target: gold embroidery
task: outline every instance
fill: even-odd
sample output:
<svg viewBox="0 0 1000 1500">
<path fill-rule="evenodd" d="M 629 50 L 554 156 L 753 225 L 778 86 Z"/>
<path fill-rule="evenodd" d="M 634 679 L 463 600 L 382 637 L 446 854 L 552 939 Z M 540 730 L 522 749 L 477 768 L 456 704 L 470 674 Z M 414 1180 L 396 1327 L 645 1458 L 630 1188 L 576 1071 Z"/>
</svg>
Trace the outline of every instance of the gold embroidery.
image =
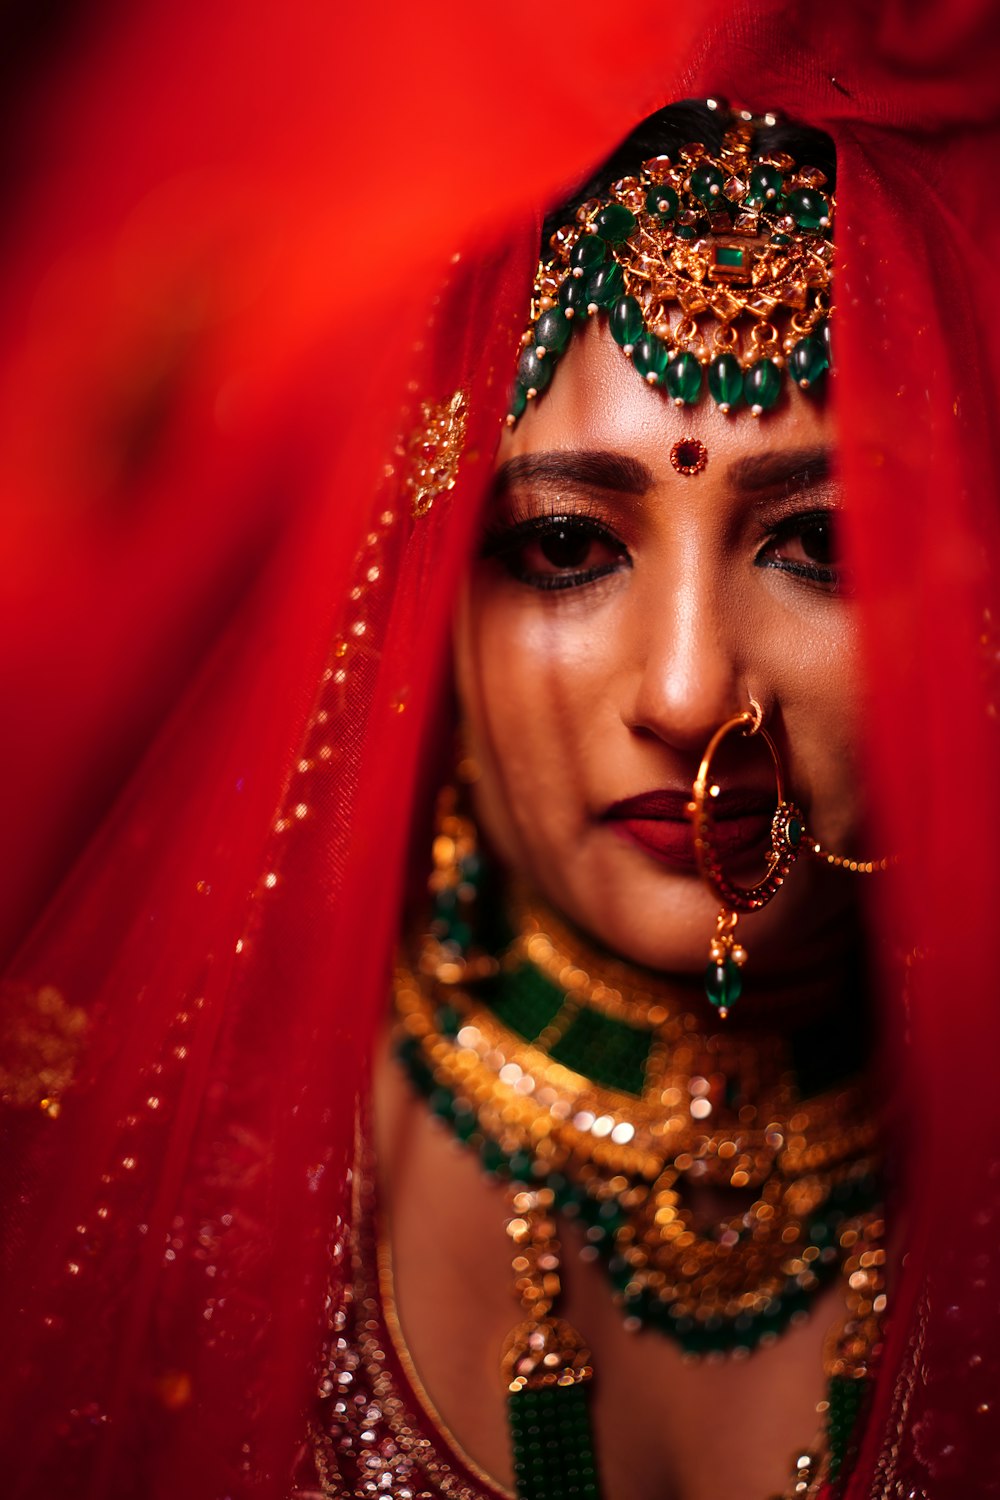
<svg viewBox="0 0 1000 1500">
<path fill-rule="evenodd" d="M 467 407 L 464 392 L 458 389 L 449 400 L 438 404 L 428 401 L 421 402 L 421 424 L 411 434 L 406 445 L 409 470 L 405 484 L 411 498 L 411 512 L 416 517 L 427 514 L 436 498 L 454 487 L 467 428 Z"/>
<path fill-rule="evenodd" d="M 16 1108 L 40 1107 L 53 1117 L 59 1114 L 58 1096 L 72 1083 L 77 1058 L 86 1024 L 86 1012 L 68 1004 L 58 990 L 51 986 L 36 987 L 17 981 L 0 985 L 0 1100 Z"/>
</svg>

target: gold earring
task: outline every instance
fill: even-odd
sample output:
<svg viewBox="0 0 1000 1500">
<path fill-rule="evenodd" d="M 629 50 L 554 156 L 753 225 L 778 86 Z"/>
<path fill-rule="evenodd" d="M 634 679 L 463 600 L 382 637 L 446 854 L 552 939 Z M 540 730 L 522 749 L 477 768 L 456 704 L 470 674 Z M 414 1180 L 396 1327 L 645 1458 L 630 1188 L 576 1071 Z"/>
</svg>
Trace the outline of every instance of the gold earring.
<svg viewBox="0 0 1000 1500">
<path fill-rule="evenodd" d="M 831 866 L 853 873 L 869 874 L 888 870 L 895 862 L 894 856 L 870 861 L 852 860 L 828 851 L 808 834 L 801 809 L 785 795 L 785 776 L 777 746 L 763 724 L 763 709 L 751 694 L 750 707 L 727 720 L 713 734 L 702 757 L 687 809 L 693 823 L 696 860 L 701 874 L 722 903 L 711 942 L 705 980 L 707 996 L 724 1020 L 743 990 L 742 970 L 749 955 L 735 933 L 740 914 L 761 909 L 773 899 L 800 853 L 806 852 Z M 712 761 L 725 737 L 737 731 L 745 737 L 760 737 L 770 753 L 775 774 L 777 805 L 771 825 L 765 872 L 759 883 L 744 887 L 727 877 L 712 841 L 711 805 L 722 789 L 710 779 Z"/>
</svg>

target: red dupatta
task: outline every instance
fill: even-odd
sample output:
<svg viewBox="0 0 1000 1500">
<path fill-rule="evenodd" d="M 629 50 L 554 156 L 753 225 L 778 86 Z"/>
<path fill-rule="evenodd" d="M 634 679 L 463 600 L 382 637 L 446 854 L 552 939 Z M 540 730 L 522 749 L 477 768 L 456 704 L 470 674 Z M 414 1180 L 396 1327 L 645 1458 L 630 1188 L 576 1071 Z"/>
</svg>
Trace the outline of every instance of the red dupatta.
<svg viewBox="0 0 1000 1500">
<path fill-rule="evenodd" d="M 828 128 L 839 149 L 837 410 L 869 669 L 879 689 L 869 748 L 884 844 L 909 850 L 884 930 L 914 961 L 905 1008 L 887 994 L 885 1025 L 910 1103 L 898 1150 L 911 1224 L 882 1378 L 850 1496 L 995 1492 L 1000 1179 L 991 1073 L 997 1038 L 989 936 L 998 880 L 996 349 L 985 325 L 999 215 L 989 176 L 999 143 L 996 22 L 989 5 L 915 6 L 702 5 L 673 18 L 642 2 L 613 33 L 605 7 L 587 4 L 545 30 L 526 4 L 492 16 L 440 4 L 337 17 L 293 0 L 280 11 L 145 1 L 116 16 L 98 15 L 25 86 L 17 126 L 25 161 L 4 243 L 2 616 L 5 1013 L 0 1051 L 5 1138 L 3 1457 L 8 1494 L 33 1497 L 60 1481 L 82 1496 L 281 1495 L 286 1488 L 319 1338 L 331 1242 L 337 1248 L 353 1109 L 384 994 L 414 822 L 426 816 L 425 773 L 441 733 L 449 613 L 502 416 L 544 204 L 655 106 L 711 92 Z M 411 482 L 434 411 L 460 391 L 468 414 L 454 486 L 415 516 Z"/>
</svg>

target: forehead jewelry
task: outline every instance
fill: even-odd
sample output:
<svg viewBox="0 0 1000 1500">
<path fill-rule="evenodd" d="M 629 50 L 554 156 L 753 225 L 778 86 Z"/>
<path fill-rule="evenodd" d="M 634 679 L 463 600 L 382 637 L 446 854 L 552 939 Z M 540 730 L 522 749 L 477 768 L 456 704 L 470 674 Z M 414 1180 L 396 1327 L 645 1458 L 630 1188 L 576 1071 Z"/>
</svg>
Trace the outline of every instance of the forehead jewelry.
<svg viewBox="0 0 1000 1500">
<path fill-rule="evenodd" d="M 803 389 L 815 389 L 830 366 L 828 323 L 834 257 L 832 239 L 836 200 L 824 190 L 826 174 L 779 151 L 754 151 L 755 122 L 741 113 L 732 115 L 718 156 L 699 141 L 643 162 L 636 173 L 615 181 L 607 197 L 590 199 L 550 239 L 551 257 L 539 263 L 507 420 L 511 426 L 545 389 L 575 330 L 596 315 L 606 315 L 613 337 L 644 380 L 664 389 L 678 407 L 698 402 L 706 385 L 719 410 L 729 413 L 745 402 L 756 417 L 774 406 L 787 374 Z"/>
<path fill-rule="evenodd" d="M 679 473 L 687 476 L 699 474 L 705 469 L 708 461 L 708 450 L 700 440 L 693 438 L 684 438 L 675 443 L 670 450 L 670 461 L 674 469 Z"/>
<path fill-rule="evenodd" d="M 723 1019 L 739 998 L 743 987 L 742 971 L 749 953 L 736 934 L 740 914 L 762 909 L 774 898 L 800 854 L 805 853 L 831 866 L 853 873 L 871 874 L 889 869 L 896 862 L 892 856 L 874 860 L 852 860 L 824 849 L 808 832 L 801 809 L 786 796 L 784 771 L 775 741 L 764 727 L 762 706 L 751 696 L 750 707 L 726 720 L 710 738 L 697 772 L 687 810 L 693 824 L 696 860 L 702 877 L 722 903 L 709 947 L 709 961 L 705 976 L 706 994 Z M 712 763 L 724 739 L 737 733 L 744 737 L 757 737 L 766 747 L 773 763 L 777 804 L 771 825 L 764 874 L 757 883 L 746 887 L 728 877 L 713 841 L 714 829 L 712 808 L 722 789 L 712 776 Z"/>
</svg>

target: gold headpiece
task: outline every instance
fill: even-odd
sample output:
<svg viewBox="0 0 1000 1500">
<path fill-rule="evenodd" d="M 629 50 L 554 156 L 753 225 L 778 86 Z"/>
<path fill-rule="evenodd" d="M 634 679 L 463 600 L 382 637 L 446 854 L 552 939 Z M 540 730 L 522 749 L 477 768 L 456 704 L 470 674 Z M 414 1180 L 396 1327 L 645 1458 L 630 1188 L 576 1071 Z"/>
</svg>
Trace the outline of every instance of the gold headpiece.
<svg viewBox="0 0 1000 1500">
<path fill-rule="evenodd" d="M 539 263 L 508 419 L 510 426 L 547 384 L 573 330 L 597 312 L 607 312 L 613 336 L 649 384 L 663 386 L 677 405 L 693 404 L 701 397 L 705 367 L 709 392 L 725 413 L 745 399 L 755 416 L 772 407 L 781 393 L 785 368 L 802 388 L 814 387 L 829 368 L 828 323 L 834 254 L 832 240 L 835 200 L 822 190 L 828 179 L 818 168 L 797 165 L 785 152 L 753 150 L 756 122 L 744 112 L 733 116 L 717 157 L 700 142 L 643 162 L 638 173 L 614 182 L 606 199 L 591 199 L 578 207 L 575 220 L 551 236 L 552 259 Z"/>
</svg>

